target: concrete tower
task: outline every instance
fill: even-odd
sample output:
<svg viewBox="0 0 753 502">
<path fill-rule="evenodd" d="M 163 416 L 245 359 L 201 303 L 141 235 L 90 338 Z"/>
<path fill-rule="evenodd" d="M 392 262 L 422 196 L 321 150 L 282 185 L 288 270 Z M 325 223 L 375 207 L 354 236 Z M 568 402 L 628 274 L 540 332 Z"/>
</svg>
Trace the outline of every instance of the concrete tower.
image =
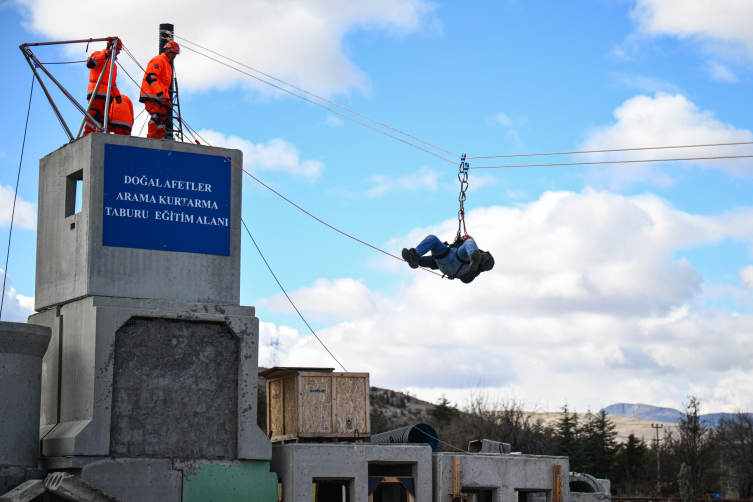
<svg viewBox="0 0 753 502">
<path fill-rule="evenodd" d="M 224 157 L 242 166 L 242 152 L 190 144 L 92 133 L 53 152 L 40 161 L 37 261 L 35 310 L 28 322 L 52 328 L 52 339 L 44 357 L 40 435 L 43 468 L 68 471 L 124 501 L 190 501 L 239 497 L 273 500 L 277 492 L 277 477 L 268 471 L 272 444 L 257 426 L 258 321 L 253 307 L 239 306 L 241 202 L 241 172 Z"/>
</svg>

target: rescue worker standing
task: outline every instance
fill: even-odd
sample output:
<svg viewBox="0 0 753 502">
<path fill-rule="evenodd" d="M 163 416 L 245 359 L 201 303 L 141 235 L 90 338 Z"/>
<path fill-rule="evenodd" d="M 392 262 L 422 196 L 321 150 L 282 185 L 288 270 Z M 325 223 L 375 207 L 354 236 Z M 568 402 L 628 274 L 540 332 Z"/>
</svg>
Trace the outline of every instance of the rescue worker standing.
<svg viewBox="0 0 753 502">
<path fill-rule="evenodd" d="M 163 53 L 151 59 L 148 63 L 142 83 L 139 101 L 144 103 L 147 111 L 150 115 L 147 138 L 163 139 L 167 117 L 166 112 L 171 100 L 170 91 L 173 74 L 171 63 L 180 52 L 180 47 L 176 42 L 170 41 L 165 44 Z"/>
<path fill-rule="evenodd" d="M 134 120 L 133 105 L 130 99 L 125 95 L 121 95 L 122 100 L 118 102 L 118 101 L 111 107 L 109 119 L 109 132 L 121 135 L 131 135 Z"/>
<path fill-rule="evenodd" d="M 106 49 L 103 51 L 97 51 L 91 54 L 87 61 L 86 65 L 90 69 L 88 90 L 87 95 L 87 100 L 93 100 L 88 114 L 103 126 L 104 121 L 105 105 L 108 83 L 110 79 L 110 58 L 113 57 L 117 58 L 118 53 L 122 46 L 118 39 L 118 45 L 113 56 L 112 42 L 108 42 Z M 116 103 L 121 103 L 121 96 L 116 84 L 117 74 L 117 65 L 113 65 L 111 97 Z M 96 130 L 94 124 L 87 117 L 83 134 L 86 135 Z M 104 72 L 98 89 L 94 89 L 102 71 Z"/>
</svg>

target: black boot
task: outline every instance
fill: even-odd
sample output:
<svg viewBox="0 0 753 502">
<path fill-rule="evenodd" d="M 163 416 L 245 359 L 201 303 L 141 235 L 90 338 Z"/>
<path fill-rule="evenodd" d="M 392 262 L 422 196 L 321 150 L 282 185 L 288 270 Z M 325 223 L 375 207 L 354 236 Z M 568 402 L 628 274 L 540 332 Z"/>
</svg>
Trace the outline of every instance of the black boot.
<svg viewBox="0 0 753 502">
<path fill-rule="evenodd" d="M 475 273 L 478 269 L 478 267 L 487 261 L 489 257 L 487 253 L 482 253 L 478 248 L 472 251 L 470 257 L 470 261 L 469 272 Z"/>
<path fill-rule="evenodd" d="M 402 253 L 402 257 L 408 264 L 411 268 L 415 269 L 419 267 L 420 256 L 414 248 L 408 249 L 403 247 Z"/>
</svg>

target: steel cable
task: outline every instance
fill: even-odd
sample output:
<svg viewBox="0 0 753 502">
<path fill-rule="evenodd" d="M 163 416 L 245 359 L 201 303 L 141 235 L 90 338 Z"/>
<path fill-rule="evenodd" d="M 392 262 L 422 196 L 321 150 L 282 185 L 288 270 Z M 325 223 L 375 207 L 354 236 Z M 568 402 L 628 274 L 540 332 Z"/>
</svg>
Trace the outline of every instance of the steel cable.
<svg viewBox="0 0 753 502">
<path fill-rule="evenodd" d="M 369 117 L 310 92 L 247 65 L 186 39 L 173 34 L 174 37 L 201 48 L 216 55 L 233 62 L 288 86 L 305 93 L 330 104 L 366 119 L 382 126 L 390 129 L 425 144 L 449 154 L 459 158 L 460 156 L 454 153 L 432 144 L 428 142 L 385 124 Z M 187 46 L 186 48 L 190 50 Z"/>
<path fill-rule="evenodd" d="M 455 164 L 455 161 L 445 158 L 440 155 L 425 149 L 419 146 L 404 140 L 346 115 L 307 98 L 299 95 L 258 77 L 212 57 L 189 47 L 184 47 L 187 49 L 248 76 L 282 91 L 343 117 L 354 122 L 358 123 L 375 131 L 390 137 L 448 162 Z"/>
<path fill-rule="evenodd" d="M 556 155 L 595 153 L 617 152 L 628 151 L 653 150 L 662 149 L 692 148 L 701 147 L 727 146 L 738 145 L 744 145 L 753 144 L 753 142 L 734 142 L 730 143 L 697 144 L 689 145 L 670 146 L 648 147 L 597 150 L 577 151 L 542 153 L 520 154 L 505 155 L 487 156 L 468 157 L 468 159 L 506 158 L 513 157 L 543 156 Z"/>
<path fill-rule="evenodd" d="M 635 160 L 603 161 L 585 162 L 563 163 L 539 164 L 517 165 L 487 166 L 470 166 L 469 169 L 483 169 L 506 168 L 531 167 L 558 166 L 590 165 L 601 164 L 613 164 L 632 163 L 655 162 L 680 161 L 706 160 L 725 159 L 749 158 L 753 157 L 753 155 L 738 155 L 736 156 L 719 156 L 705 157 L 683 158 L 661 159 Z"/>
</svg>

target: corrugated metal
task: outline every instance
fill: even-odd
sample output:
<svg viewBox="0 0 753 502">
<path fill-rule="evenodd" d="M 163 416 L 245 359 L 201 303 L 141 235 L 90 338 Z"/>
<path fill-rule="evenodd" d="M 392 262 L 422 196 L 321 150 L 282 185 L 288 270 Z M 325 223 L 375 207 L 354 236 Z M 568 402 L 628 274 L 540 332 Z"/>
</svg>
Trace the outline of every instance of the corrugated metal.
<svg viewBox="0 0 753 502">
<path fill-rule="evenodd" d="M 417 424 L 378 434 L 371 435 L 371 444 L 429 444 L 433 452 L 437 449 L 439 441 L 436 431 L 429 424 Z"/>
</svg>

